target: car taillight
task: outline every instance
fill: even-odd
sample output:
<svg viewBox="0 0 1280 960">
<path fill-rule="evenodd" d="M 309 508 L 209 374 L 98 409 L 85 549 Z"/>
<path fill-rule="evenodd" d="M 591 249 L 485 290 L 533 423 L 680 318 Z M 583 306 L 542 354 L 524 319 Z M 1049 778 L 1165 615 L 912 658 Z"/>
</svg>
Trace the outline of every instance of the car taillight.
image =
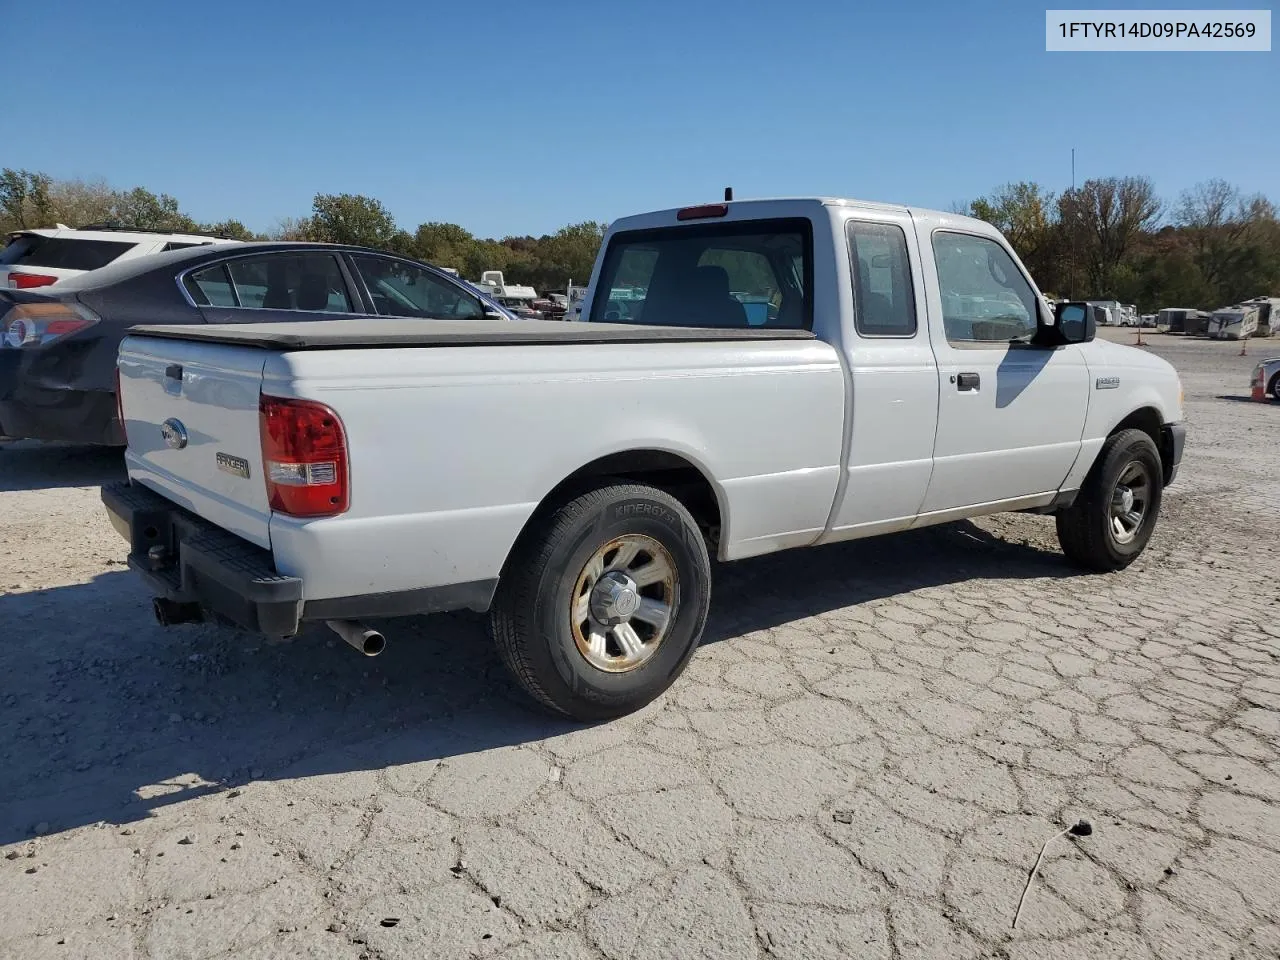
<svg viewBox="0 0 1280 960">
<path fill-rule="evenodd" d="M 349 508 L 348 454 L 343 426 L 337 415 L 325 405 L 312 401 L 262 395 L 260 399 L 260 427 L 263 467 L 270 509 L 295 517 L 318 517 L 338 515 Z"/>
<path fill-rule="evenodd" d="M 58 279 L 56 276 L 11 272 L 9 276 L 9 287 L 19 289 L 27 289 L 47 286 L 56 283 Z"/>
<path fill-rule="evenodd" d="M 88 328 L 99 322 L 97 315 L 81 305 L 54 301 L 38 303 L 20 303 L 13 306 L 4 316 L 3 338 L 0 346 L 17 349 L 43 346 Z"/>
</svg>

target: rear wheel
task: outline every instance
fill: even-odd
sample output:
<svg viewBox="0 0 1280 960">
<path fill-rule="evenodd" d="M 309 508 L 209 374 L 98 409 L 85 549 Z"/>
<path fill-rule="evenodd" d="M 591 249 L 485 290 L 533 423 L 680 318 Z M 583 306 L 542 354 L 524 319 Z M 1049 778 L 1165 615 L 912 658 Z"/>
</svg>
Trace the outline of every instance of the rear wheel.
<svg viewBox="0 0 1280 960">
<path fill-rule="evenodd" d="M 588 491 L 541 517 L 522 536 L 506 566 L 491 616 L 491 629 L 501 657 L 525 691 L 548 709 L 585 722 L 612 718 L 637 710 L 660 695 L 682 672 L 696 649 L 707 616 L 710 594 L 710 569 L 705 539 L 684 505 L 658 488 L 620 482 Z"/>
<path fill-rule="evenodd" d="M 1269 391 L 1271 395 L 1275 400 L 1280 401 L 1280 372 L 1277 372 L 1272 378 L 1270 384 Z"/>
<path fill-rule="evenodd" d="M 1142 553 L 1154 530 L 1162 500 L 1163 469 L 1156 445 L 1147 433 L 1130 428 L 1108 438 L 1073 505 L 1057 515 L 1057 533 L 1064 554 L 1075 563 L 1085 568 L 1102 571 L 1114 571 L 1125 568 Z"/>
</svg>

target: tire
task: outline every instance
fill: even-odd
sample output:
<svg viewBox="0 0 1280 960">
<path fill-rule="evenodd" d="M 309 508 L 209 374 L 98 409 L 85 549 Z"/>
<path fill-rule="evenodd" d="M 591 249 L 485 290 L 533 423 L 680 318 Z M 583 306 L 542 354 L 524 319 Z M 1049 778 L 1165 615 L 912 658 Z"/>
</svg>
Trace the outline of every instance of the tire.
<svg viewBox="0 0 1280 960">
<path fill-rule="evenodd" d="M 535 519 L 516 544 L 504 570 L 490 618 L 491 631 L 501 657 L 521 687 L 543 708 L 585 723 L 615 718 L 639 709 L 662 694 L 684 670 L 698 645 L 706 620 L 710 598 L 710 565 L 705 540 L 689 511 L 671 495 L 650 486 L 620 482 L 591 489 Z M 656 626 L 666 608 L 666 626 Z"/>
<path fill-rule="evenodd" d="M 1280 401 L 1280 372 L 1277 372 L 1271 379 L 1269 390 L 1270 394 L 1275 401 Z"/>
<path fill-rule="evenodd" d="M 1069 560 L 1086 569 L 1107 572 L 1124 569 L 1141 554 L 1151 536 L 1158 518 L 1163 492 L 1163 468 L 1156 445 L 1147 433 L 1136 429 L 1126 429 L 1111 436 L 1104 444 L 1073 505 L 1057 514 L 1057 533 L 1062 550 Z M 1113 505 L 1122 488 L 1134 494 L 1131 504 L 1135 509 L 1141 496 L 1141 519 L 1134 524 L 1132 511 L 1121 513 L 1120 530 L 1116 524 L 1116 515 L 1123 509 L 1124 503 Z"/>
</svg>

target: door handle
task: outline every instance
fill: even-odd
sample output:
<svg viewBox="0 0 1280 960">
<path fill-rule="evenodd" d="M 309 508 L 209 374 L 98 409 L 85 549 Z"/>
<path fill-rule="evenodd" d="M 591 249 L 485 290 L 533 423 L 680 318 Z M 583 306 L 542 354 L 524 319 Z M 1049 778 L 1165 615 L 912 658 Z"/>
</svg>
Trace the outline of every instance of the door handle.
<svg viewBox="0 0 1280 960">
<path fill-rule="evenodd" d="M 980 387 L 980 375 L 976 372 L 962 372 L 957 374 L 955 381 L 959 391 L 977 391 Z"/>
</svg>

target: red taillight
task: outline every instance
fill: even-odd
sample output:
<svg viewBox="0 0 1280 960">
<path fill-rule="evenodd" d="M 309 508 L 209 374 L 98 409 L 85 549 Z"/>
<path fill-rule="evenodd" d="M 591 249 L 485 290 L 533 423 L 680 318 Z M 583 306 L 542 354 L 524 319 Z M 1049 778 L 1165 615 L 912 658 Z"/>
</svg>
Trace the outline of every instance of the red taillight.
<svg viewBox="0 0 1280 960">
<path fill-rule="evenodd" d="M 54 276 L 11 272 L 9 276 L 9 284 L 11 288 L 22 289 L 27 289 L 46 286 L 54 284 L 58 278 Z"/>
<path fill-rule="evenodd" d="M 727 204 L 709 204 L 705 205 L 682 208 L 677 213 L 677 220 L 683 221 L 694 219 L 723 217 L 727 215 L 728 209 Z"/>
<path fill-rule="evenodd" d="M 330 408 L 317 402 L 262 395 L 260 399 L 260 429 L 264 475 L 270 508 L 293 517 L 313 517 L 332 516 L 347 511 L 349 504 L 348 457 L 344 431 L 340 420 Z"/>
</svg>

